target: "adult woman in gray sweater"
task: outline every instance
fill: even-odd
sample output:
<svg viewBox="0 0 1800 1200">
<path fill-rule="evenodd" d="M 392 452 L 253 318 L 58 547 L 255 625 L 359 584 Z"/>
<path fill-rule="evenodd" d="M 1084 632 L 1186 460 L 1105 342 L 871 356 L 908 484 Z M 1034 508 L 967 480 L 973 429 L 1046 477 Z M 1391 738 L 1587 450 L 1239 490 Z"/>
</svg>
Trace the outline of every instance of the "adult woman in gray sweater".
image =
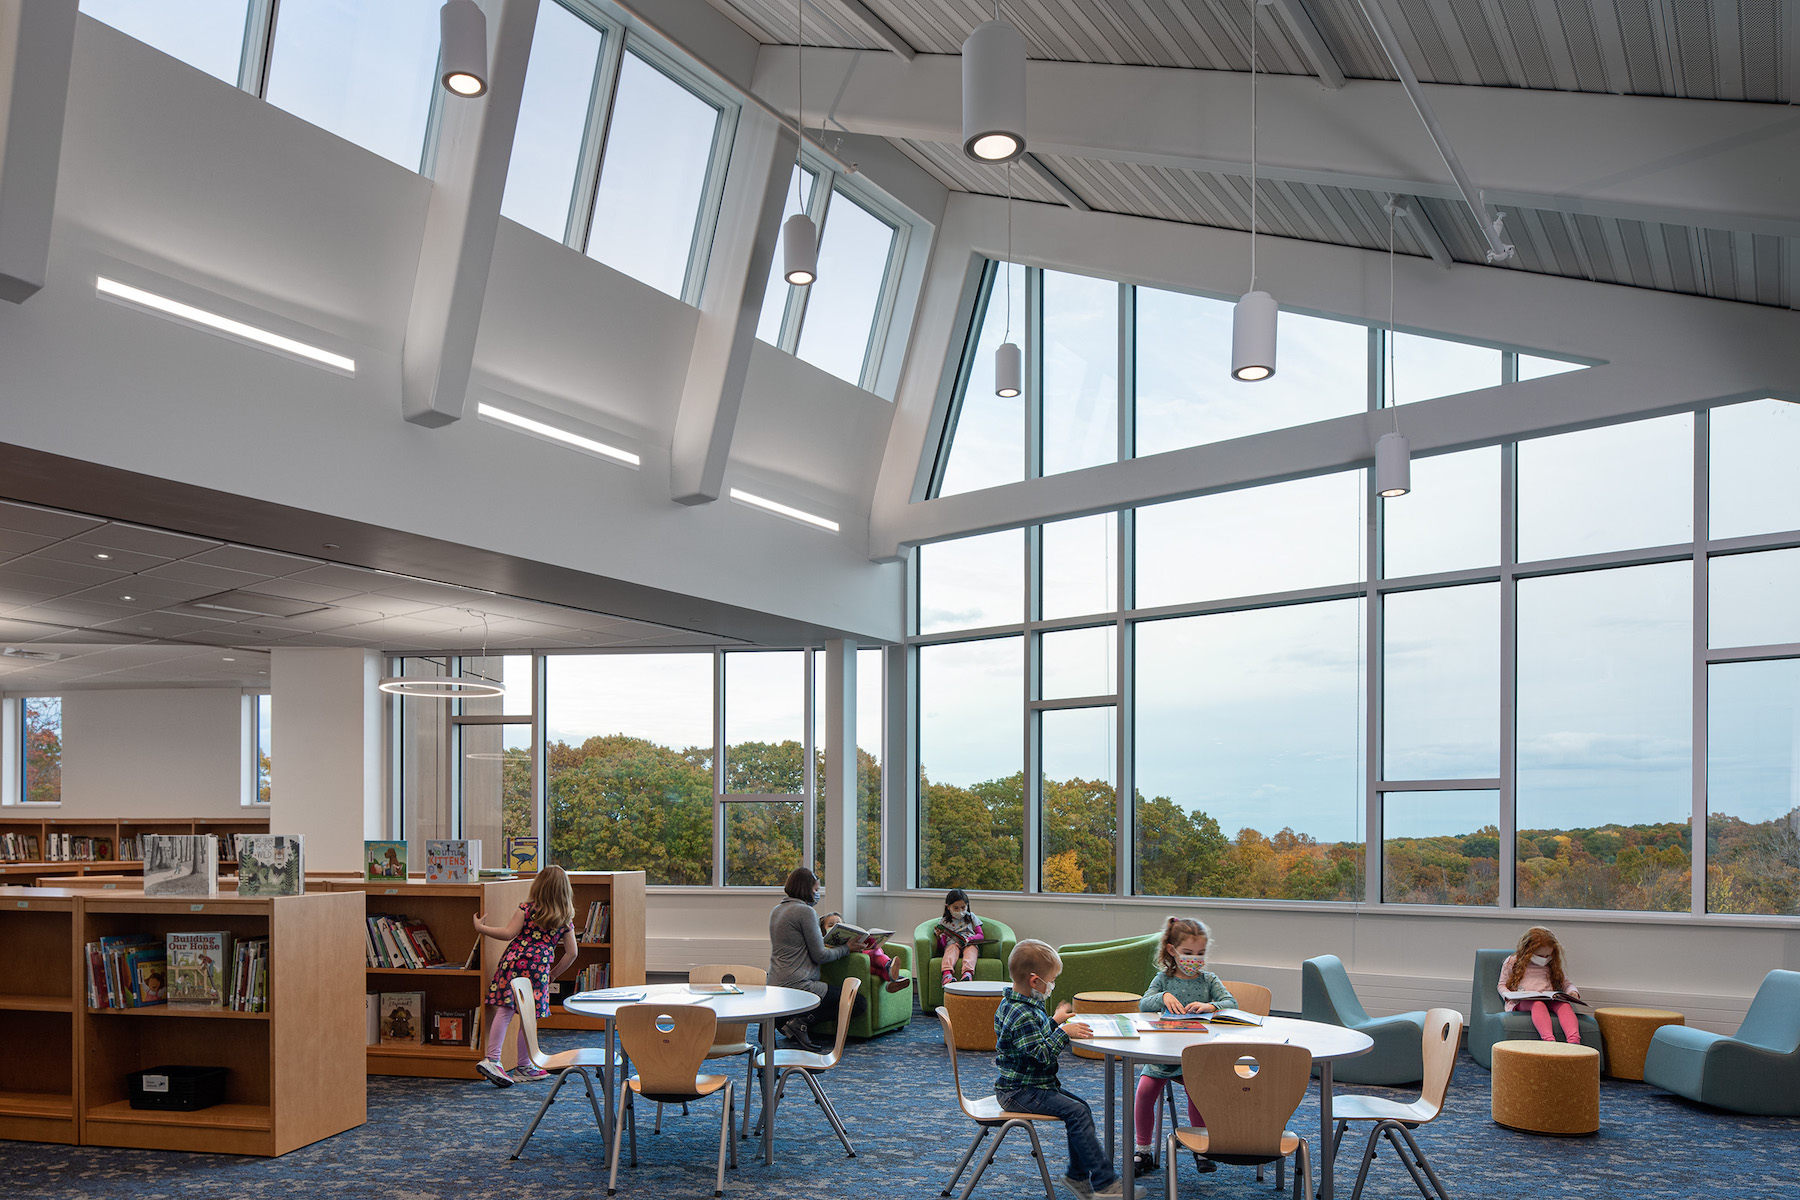
<svg viewBox="0 0 1800 1200">
<path fill-rule="evenodd" d="M 808 868 L 800 867 L 791 872 L 784 885 L 785 897 L 770 913 L 771 958 L 768 973 L 768 984 L 805 990 L 822 998 L 818 1008 L 790 1020 L 780 1027 L 780 1033 L 805 1051 L 822 1052 L 810 1035 L 811 1027 L 823 1021 L 836 1021 L 842 985 L 826 985 L 820 978 L 820 965 L 843 958 L 860 947 L 852 945 L 825 947 L 814 905 L 823 893 L 816 877 Z M 854 1001 L 852 1017 L 866 1010 L 866 1000 L 859 994 Z"/>
</svg>

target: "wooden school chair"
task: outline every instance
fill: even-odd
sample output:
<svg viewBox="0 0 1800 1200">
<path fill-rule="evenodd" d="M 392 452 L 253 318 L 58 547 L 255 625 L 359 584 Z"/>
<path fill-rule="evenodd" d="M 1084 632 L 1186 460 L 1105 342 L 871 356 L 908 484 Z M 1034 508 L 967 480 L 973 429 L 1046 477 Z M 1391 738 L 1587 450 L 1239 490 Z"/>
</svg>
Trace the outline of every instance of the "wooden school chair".
<svg viewBox="0 0 1800 1200">
<path fill-rule="evenodd" d="M 1178 1126 L 1166 1141 L 1165 1186 L 1167 1200 L 1176 1200 L 1176 1152 L 1183 1147 L 1215 1162 L 1248 1165 L 1283 1162 L 1290 1153 L 1295 1159 L 1293 1200 L 1310 1199 L 1313 1195 L 1309 1149 L 1306 1140 L 1284 1127 L 1305 1095 L 1311 1075 L 1312 1055 L 1305 1047 L 1274 1043 L 1218 1042 L 1187 1046 L 1181 1055 L 1185 1090 L 1208 1122 L 1205 1129 Z"/>
<path fill-rule="evenodd" d="M 1044 1154 L 1033 1123 L 1044 1121 L 1056 1122 L 1057 1118 L 1037 1114 L 1004 1111 L 995 1095 L 974 1099 L 961 1091 L 955 1035 L 949 1010 L 940 1006 L 936 1011 L 941 1024 L 951 1067 L 952 1081 L 962 1113 L 979 1126 L 978 1135 L 961 1158 L 953 1174 L 941 1191 L 940 1196 L 948 1196 L 982 1142 L 997 1129 L 998 1135 L 961 1194 L 961 1200 L 968 1200 L 980 1178 L 992 1161 L 1006 1134 L 1016 1128 L 1024 1128 L 1030 1140 L 1033 1154 L 1042 1175 L 1046 1200 L 1057 1200 Z"/>
<path fill-rule="evenodd" d="M 1448 1200 L 1444 1188 L 1419 1148 L 1411 1130 L 1432 1121 L 1442 1112 L 1459 1048 L 1464 1020 L 1454 1009 L 1438 1008 L 1427 1011 L 1422 1046 L 1424 1078 L 1419 1099 L 1410 1103 L 1354 1093 L 1335 1098 L 1333 1110 L 1337 1125 L 1332 1148 L 1334 1157 L 1350 1121 L 1372 1122 L 1351 1200 L 1359 1200 L 1380 1138 L 1385 1135 L 1425 1200 Z"/>
<path fill-rule="evenodd" d="M 850 1022 L 850 1013 L 861 985 L 860 980 L 853 977 L 844 980 L 841 987 L 835 1044 L 828 1054 L 782 1049 L 773 1051 L 773 1066 L 780 1074 L 770 1111 L 771 1115 L 778 1107 L 790 1076 L 799 1074 L 811 1089 L 815 1100 L 850 1157 L 856 1156 L 842 1121 L 816 1076 L 835 1067 L 842 1058 Z M 767 1050 L 752 1055 L 753 1069 L 761 1069 L 769 1060 Z M 747 1089 L 744 1101 L 746 1124 L 750 1103 L 750 1094 Z M 762 1131 L 759 1119 L 757 1133 Z"/>
<path fill-rule="evenodd" d="M 531 1065 L 554 1074 L 556 1078 L 533 1120 L 510 1157 L 517 1160 L 571 1072 L 581 1077 L 596 1119 L 596 1124 L 604 1139 L 606 1130 L 589 1068 L 604 1068 L 608 1063 L 608 1052 L 602 1048 L 578 1048 L 547 1056 L 540 1048 L 536 1024 L 537 1003 L 528 978 L 514 977 L 510 984 L 520 1022 L 526 1039 Z"/>
<path fill-rule="evenodd" d="M 615 1196 L 622 1130 L 638 1096 L 659 1103 L 685 1103 L 723 1092 L 715 1196 L 722 1196 L 728 1149 L 730 1165 L 736 1167 L 736 1141 L 731 1137 L 732 1083 L 727 1075 L 699 1075 L 717 1030 L 717 1015 L 709 1008 L 684 1005 L 660 1005 L 653 1002 L 621 1006 L 614 1019 L 623 1052 L 638 1072 L 623 1085 L 618 1119 L 613 1128 L 607 1196 Z M 632 1167 L 637 1165 L 636 1126 L 632 1123 Z"/>
</svg>

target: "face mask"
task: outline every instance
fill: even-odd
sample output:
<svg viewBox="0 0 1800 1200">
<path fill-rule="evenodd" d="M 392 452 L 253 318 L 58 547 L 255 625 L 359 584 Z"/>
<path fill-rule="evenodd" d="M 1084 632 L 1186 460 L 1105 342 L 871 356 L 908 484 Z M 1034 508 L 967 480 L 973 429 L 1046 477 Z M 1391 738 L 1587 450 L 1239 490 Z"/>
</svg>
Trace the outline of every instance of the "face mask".
<svg viewBox="0 0 1800 1200">
<path fill-rule="evenodd" d="M 1053 994 L 1055 986 L 1054 981 L 1048 981 L 1043 983 L 1042 989 L 1033 989 L 1030 994 L 1036 998 L 1043 1000 L 1047 1000 Z"/>
<path fill-rule="evenodd" d="M 823 888 L 816 888 L 813 893 L 811 902 L 814 906 L 824 898 L 825 892 Z"/>
<path fill-rule="evenodd" d="M 1534 965 L 1542 967 L 1548 965 L 1550 961 L 1550 957 L 1546 955 L 1535 955 L 1531 957 L 1531 961 Z"/>
<path fill-rule="evenodd" d="M 1205 954 L 1182 953 L 1178 952 L 1176 956 L 1176 974 L 1182 978 L 1197 978 L 1202 972 L 1206 959 Z"/>
</svg>

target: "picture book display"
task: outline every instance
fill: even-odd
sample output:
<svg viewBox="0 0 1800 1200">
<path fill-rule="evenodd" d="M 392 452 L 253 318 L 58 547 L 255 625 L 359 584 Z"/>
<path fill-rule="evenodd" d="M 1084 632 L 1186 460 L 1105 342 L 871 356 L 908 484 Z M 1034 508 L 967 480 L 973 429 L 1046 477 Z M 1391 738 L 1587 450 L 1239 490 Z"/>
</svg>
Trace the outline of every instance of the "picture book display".
<svg viewBox="0 0 1800 1200">
<path fill-rule="evenodd" d="M 506 851 L 505 868 L 515 871 L 535 871 L 539 869 L 539 839 L 533 835 L 506 838 Z"/>
<path fill-rule="evenodd" d="M 473 1045 L 472 1038 L 474 1023 L 472 1010 L 434 1010 L 431 1014 L 428 1028 L 429 1044 L 447 1046 L 458 1046 Z"/>
<path fill-rule="evenodd" d="M 238 895 L 243 896 L 288 896 L 304 894 L 304 839 L 301 835 L 254 834 L 238 836 L 237 860 L 238 866 Z"/>
<path fill-rule="evenodd" d="M 365 840 L 365 882 L 395 881 L 404 882 L 408 876 L 408 862 L 407 843 L 403 841 Z"/>
<path fill-rule="evenodd" d="M 167 971 L 167 1002 L 171 1008 L 224 1008 L 227 1001 L 227 972 L 231 965 L 232 935 L 225 931 L 211 932 L 170 932 L 165 939 Z"/>
<path fill-rule="evenodd" d="M 424 1012 L 425 994 L 421 992 L 385 992 L 380 994 L 380 1043 L 384 1045 L 403 1044 L 424 1045 Z"/>
<path fill-rule="evenodd" d="M 143 846 L 144 880 L 143 891 L 146 896 L 167 895 L 213 895 L 218 893 L 218 837 L 209 835 L 146 835 L 140 839 Z"/>
<path fill-rule="evenodd" d="M 882 942 L 894 936 L 896 931 L 878 928 L 867 929 L 841 920 L 823 933 L 824 944 L 828 947 L 836 947 L 873 939 L 878 942 Z"/>
<path fill-rule="evenodd" d="M 428 839 L 425 843 L 427 881 L 433 883 L 469 883 L 479 877 L 481 868 L 481 842 L 477 840 L 454 839 Z"/>
</svg>

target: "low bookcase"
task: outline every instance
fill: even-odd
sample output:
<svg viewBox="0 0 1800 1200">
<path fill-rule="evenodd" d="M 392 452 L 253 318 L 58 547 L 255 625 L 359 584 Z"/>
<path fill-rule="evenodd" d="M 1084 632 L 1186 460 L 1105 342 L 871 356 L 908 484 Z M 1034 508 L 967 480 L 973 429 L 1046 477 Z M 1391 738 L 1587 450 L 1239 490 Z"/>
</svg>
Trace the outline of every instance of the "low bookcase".
<svg viewBox="0 0 1800 1200">
<path fill-rule="evenodd" d="M 603 939 L 591 942 L 579 941 L 577 963 L 561 979 L 572 982 L 583 969 L 595 965 L 610 966 L 610 973 L 605 985 L 619 987 L 645 984 L 645 873 L 641 871 L 569 871 L 569 877 L 574 899 L 574 922 L 579 937 L 591 906 L 596 901 L 610 905 L 609 926 Z M 540 1027 L 594 1029 L 604 1028 L 602 1020 L 566 1012 L 560 1004 L 552 1004 L 550 1017 L 540 1021 Z"/>
<path fill-rule="evenodd" d="M 0 1137 L 122 1147 L 276 1156 L 366 1122 L 366 1089 L 362 1068 L 362 999 L 357 975 L 341 969 L 346 957 L 361 950 L 362 907 L 354 897 L 323 893 L 278 898 L 170 897 L 0 887 L 0 955 L 38 969 L 16 972 L 0 1005 L 16 1037 L 15 1052 L 0 1060 Z M 111 935 L 218 931 L 269 939 L 269 1008 L 260 1013 L 153 1005 L 128 1010 L 88 1007 L 86 943 Z M 131 1109 L 128 1078 L 133 1072 L 164 1065 L 217 1066 L 229 1069 L 225 1103 L 191 1112 Z"/>
<path fill-rule="evenodd" d="M 531 881 L 523 877 L 464 884 L 435 884 L 419 879 L 368 882 L 333 878 L 326 885 L 335 893 L 360 895 L 364 902 L 358 919 L 379 913 L 421 919 L 452 967 L 427 969 L 367 967 L 365 938 L 359 933 L 354 960 L 364 966 L 365 992 L 423 992 L 425 1011 L 418 1016 L 423 1027 L 434 1010 L 470 1011 L 475 1029 L 475 1046 L 391 1044 L 365 1046 L 367 1074 L 467 1079 L 477 1077 L 473 1066 L 483 1055 L 482 1007 L 487 985 L 506 947 L 504 942 L 484 937 L 477 969 L 461 969 L 477 939 L 472 918 L 483 913 L 490 924 L 504 925 L 529 895 Z M 515 1066 L 515 1037 L 509 1036 L 501 1059 L 508 1068 Z M 359 996 L 356 1030 L 366 1029 Z"/>
</svg>

